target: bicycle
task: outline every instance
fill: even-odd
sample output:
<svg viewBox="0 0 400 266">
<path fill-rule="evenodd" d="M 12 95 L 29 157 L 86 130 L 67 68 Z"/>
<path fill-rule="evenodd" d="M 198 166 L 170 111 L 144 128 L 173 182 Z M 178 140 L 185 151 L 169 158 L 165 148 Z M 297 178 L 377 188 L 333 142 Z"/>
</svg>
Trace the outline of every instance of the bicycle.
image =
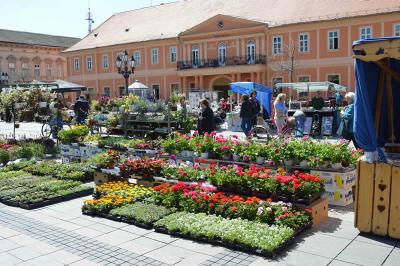
<svg viewBox="0 0 400 266">
<path fill-rule="evenodd" d="M 261 125 L 260 124 L 253 126 L 252 130 L 250 131 L 250 135 L 257 138 L 262 139 L 271 140 L 273 137 L 278 135 L 278 130 L 273 119 L 265 119 Z M 286 124 L 282 131 L 282 132 L 279 137 L 290 136 L 291 136 L 291 133 L 292 129 L 289 124 Z"/>
<path fill-rule="evenodd" d="M 49 138 L 53 135 L 57 135 L 58 131 L 62 130 L 63 129 L 70 129 L 71 127 L 71 123 L 69 122 L 63 122 L 62 128 L 57 122 L 57 121 L 51 119 L 51 116 L 44 116 L 43 115 L 42 120 L 41 134 L 43 138 Z"/>
</svg>

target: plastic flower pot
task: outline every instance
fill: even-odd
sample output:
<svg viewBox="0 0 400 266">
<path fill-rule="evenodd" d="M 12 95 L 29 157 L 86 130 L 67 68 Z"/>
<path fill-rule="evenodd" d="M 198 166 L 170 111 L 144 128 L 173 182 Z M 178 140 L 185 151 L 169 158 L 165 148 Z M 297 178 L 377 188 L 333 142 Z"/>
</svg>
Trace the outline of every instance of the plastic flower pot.
<svg viewBox="0 0 400 266">
<path fill-rule="evenodd" d="M 223 160 L 228 161 L 230 161 L 231 160 L 231 156 L 229 155 L 225 155 L 225 153 L 223 156 Z"/>
<path fill-rule="evenodd" d="M 195 155 L 193 151 L 186 151 L 187 158 L 188 157 L 193 158 Z"/>
<path fill-rule="evenodd" d="M 299 164 L 300 167 L 303 168 L 307 168 L 308 167 L 308 163 L 307 160 L 302 160 Z"/>
<path fill-rule="evenodd" d="M 238 162 L 240 160 L 240 156 L 236 154 L 233 154 L 233 161 Z"/>
<path fill-rule="evenodd" d="M 340 163 L 335 163 L 331 164 L 331 167 L 336 170 L 338 170 L 342 168 L 342 164 Z"/>
<path fill-rule="evenodd" d="M 329 164 L 329 162 L 325 162 L 325 163 L 319 165 L 320 168 L 328 168 Z"/>
<path fill-rule="evenodd" d="M 291 160 L 284 160 L 284 165 L 287 166 L 293 166 L 294 162 L 293 159 L 289 159 Z"/>
<path fill-rule="evenodd" d="M 203 154 L 202 152 L 200 157 L 204 159 L 208 159 L 209 157 L 209 153 L 208 152 L 204 152 Z"/>
<path fill-rule="evenodd" d="M 265 158 L 263 157 L 257 157 L 256 159 L 256 163 L 260 165 L 265 163 Z"/>
</svg>

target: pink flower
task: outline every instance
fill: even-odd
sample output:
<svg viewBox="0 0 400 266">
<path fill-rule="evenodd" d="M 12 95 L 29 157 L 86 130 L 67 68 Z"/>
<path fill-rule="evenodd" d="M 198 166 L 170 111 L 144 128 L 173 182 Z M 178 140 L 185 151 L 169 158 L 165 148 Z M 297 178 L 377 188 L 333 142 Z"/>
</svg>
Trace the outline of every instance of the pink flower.
<svg viewBox="0 0 400 266">
<path fill-rule="evenodd" d="M 176 155 L 172 155 L 171 154 L 170 159 L 176 161 L 177 157 Z"/>
</svg>

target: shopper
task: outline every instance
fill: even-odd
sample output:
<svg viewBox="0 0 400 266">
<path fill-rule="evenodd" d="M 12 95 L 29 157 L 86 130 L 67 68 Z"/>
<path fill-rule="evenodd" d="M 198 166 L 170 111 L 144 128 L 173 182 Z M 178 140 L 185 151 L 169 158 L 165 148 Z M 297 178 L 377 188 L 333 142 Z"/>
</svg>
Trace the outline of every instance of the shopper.
<svg viewBox="0 0 400 266">
<path fill-rule="evenodd" d="M 286 126 L 287 128 L 288 110 L 285 103 L 286 99 L 286 94 L 283 93 L 279 93 L 274 102 L 274 106 L 275 112 L 274 118 L 277 129 L 278 136 L 279 135 L 283 134 L 283 130 Z"/>
<path fill-rule="evenodd" d="M 215 128 L 214 123 L 214 115 L 213 111 L 210 107 L 209 101 L 205 99 L 200 102 L 200 104 L 201 110 L 198 119 L 198 132 L 201 136 L 202 135 L 207 132 L 208 133 L 209 133 L 213 132 Z"/>
<path fill-rule="evenodd" d="M 296 128 L 296 132 L 295 136 L 298 137 L 302 137 L 303 135 L 304 128 L 306 117 L 304 112 L 300 110 L 297 110 L 293 115 L 293 116 L 295 120 Z"/>
<path fill-rule="evenodd" d="M 243 95 L 242 98 L 243 101 L 241 106 L 240 113 L 240 118 L 242 119 L 241 126 L 241 127 L 243 131 L 248 138 L 249 135 L 253 125 L 252 121 L 254 116 L 254 110 L 252 104 L 249 99 L 249 96 L 247 95 Z"/>
<path fill-rule="evenodd" d="M 315 97 L 313 97 L 312 102 L 312 107 L 316 110 L 321 110 L 324 106 L 325 102 L 321 95 L 321 94 L 318 90 L 317 92 L 317 96 Z"/>
<path fill-rule="evenodd" d="M 179 105 L 178 103 L 177 110 L 182 114 L 180 114 L 182 118 L 186 118 L 189 110 L 189 107 L 186 102 L 186 98 L 185 96 L 181 96 L 179 100 Z"/>
<path fill-rule="evenodd" d="M 250 100 L 253 110 L 252 126 L 253 125 L 257 125 L 257 121 L 258 115 L 259 115 L 261 110 L 261 106 L 258 100 L 257 99 L 257 91 L 255 90 L 253 90 L 250 95 Z"/>
<path fill-rule="evenodd" d="M 352 92 L 350 92 L 345 95 L 345 99 L 348 103 L 342 114 L 342 122 L 340 122 L 344 124 L 340 125 L 343 127 L 342 132 L 342 136 L 346 139 L 353 142 L 353 143 L 356 148 L 360 148 L 356 142 L 354 135 L 354 129 L 353 125 L 354 117 L 354 102 L 355 94 Z"/>
<path fill-rule="evenodd" d="M 74 106 L 74 111 L 76 115 L 76 120 L 78 124 L 84 124 L 89 112 L 89 104 L 85 97 L 83 95 L 79 97 L 78 102 L 77 100 Z"/>
<path fill-rule="evenodd" d="M 338 91 L 337 91 L 335 95 L 336 105 L 338 107 L 342 106 L 343 102 L 343 98 L 341 93 Z"/>
<path fill-rule="evenodd" d="M 59 93 L 53 100 L 50 104 L 49 107 L 52 113 L 52 117 L 51 122 L 52 127 L 55 127 L 53 131 L 52 129 L 53 138 L 57 138 L 58 131 L 63 128 L 63 122 L 62 113 L 64 106 L 63 102 L 62 101 L 62 97 Z"/>
</svg>

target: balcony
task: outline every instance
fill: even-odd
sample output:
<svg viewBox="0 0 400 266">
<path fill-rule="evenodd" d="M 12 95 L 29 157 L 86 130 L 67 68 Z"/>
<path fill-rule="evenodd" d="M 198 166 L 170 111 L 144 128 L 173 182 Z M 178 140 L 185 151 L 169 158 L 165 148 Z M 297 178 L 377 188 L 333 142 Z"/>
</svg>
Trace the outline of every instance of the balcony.
<svg viewBox="0 0 400 266">
<path fill-rule="evenodd" d="M 204 59 L 184 61 L 178 61 L 177 66 L 177 70 L 197 69 L 208 68 L 218 68 L 230 66 L 258 65 L 264 65 L 268 62 L 265 55 L 256 55 L 253 57 L 237 57 L 239 56 L 225 58 L 225 60 L 220 60 L 217 58 L 204 60 Z"/>
</svg>

